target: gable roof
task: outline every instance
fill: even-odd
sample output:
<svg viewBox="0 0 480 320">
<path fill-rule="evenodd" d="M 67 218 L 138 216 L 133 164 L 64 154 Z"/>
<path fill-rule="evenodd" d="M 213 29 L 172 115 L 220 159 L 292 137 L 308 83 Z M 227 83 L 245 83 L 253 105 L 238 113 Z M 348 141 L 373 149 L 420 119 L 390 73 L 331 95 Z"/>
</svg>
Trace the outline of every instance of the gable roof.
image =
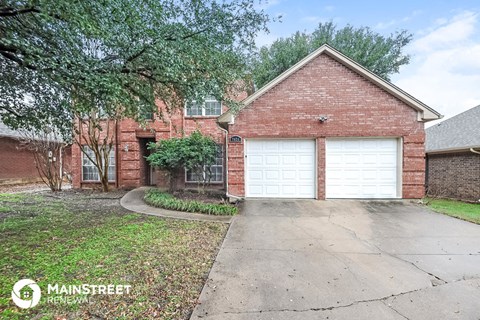
<svg viewBox="0 0 480 320">
<path fill-rule="evenodd" d="M 426 153 L 437 152 L 443 152 L 464 150 L 468 150 L 471 148 L 480 148 L 480 105 L 479 105 L 442 122 L 426 129 Z"/>
<path fill-rule="evenodd" d="M 360 75 L 369 80 L 378 86 L 399 99 L 414 109 L 418 112 L 418 120 L 425 122 L 440 119 L 442 116 L 436 111 L 391 83 L 383 79 L 335 49 L 325 44 L 304 58 L 274 79 L 245 99 L 241 102 L 242 104 L 239 111 L 249 105 L 268 91 L 310 62 L 321 54 L 325 54 Z M 235 113 L 232 109 L 219 116 L 217 122 L 225 124 L 234 122 Z"/>
</svg>

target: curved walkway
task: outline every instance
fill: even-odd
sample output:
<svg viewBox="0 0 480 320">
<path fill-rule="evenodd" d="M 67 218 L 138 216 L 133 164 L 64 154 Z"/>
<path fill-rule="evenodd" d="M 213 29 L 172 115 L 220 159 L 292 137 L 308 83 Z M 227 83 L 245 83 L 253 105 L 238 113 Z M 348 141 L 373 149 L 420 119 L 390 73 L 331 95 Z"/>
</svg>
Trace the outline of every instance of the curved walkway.
<svg viewBox="0 0 480 320">
<path fill-rule="evenodd" d="M 123 196 L 120 202 L 121 206 L 131 211 L 144 214 L 163 217 L 178 219 L 201 221 L 210 221 L 217 222 L 230 223 L 233 216 L 219 216 L 185 212 L 169 210 L 153 207 L 146 204 L 143 199 L 146 190 L 150 189 L 152 187 L 139 187 L 129 192 Z"/>
</svg>

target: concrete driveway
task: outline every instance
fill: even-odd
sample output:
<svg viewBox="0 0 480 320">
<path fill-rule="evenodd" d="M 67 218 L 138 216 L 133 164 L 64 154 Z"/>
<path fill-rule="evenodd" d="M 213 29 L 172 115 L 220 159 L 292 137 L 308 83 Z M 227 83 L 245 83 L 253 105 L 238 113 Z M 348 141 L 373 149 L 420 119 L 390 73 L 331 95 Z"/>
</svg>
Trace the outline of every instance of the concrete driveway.
<svg viewBox="0 0 480 320">
<path fill-rule="evenodd" d="M 405 202 L 282 200 L 249 200 L 244 203 L 241 215 L 234 219 L 191 319 L 237 320 L 274 319 L 436 319 L 480 319 L 480 226 L 431 212 L 423 207 Z"/>
</svg>

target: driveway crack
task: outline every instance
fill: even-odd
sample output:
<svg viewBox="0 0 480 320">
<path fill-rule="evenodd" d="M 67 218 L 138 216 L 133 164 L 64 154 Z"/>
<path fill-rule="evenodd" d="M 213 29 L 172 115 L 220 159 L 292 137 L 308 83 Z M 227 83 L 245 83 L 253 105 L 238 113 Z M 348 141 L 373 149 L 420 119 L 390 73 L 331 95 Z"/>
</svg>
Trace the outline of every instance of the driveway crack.
<svg viewBox="0 0 480 320">
<path fill-rule="evenodd" d="M 386 303 L 386 301 L 381 301 L 384 305 L 393 311 L 400 316 L 405 319 L 410 320 L 410 319 L 401 313 L 390 304 Z M 396 297 L 392 300 L 392 302 L 395 301 Z"/>
<path fill-rule="evenodd" d="M 387 299 L 404 295 L 420 291 L 426 288 L 422 288 L 420 289 L 412 290 L 386 296 L 379 298 L 372 299 L 358 300 L 348 304 L 334 306 L 313 308 L 297 309 L 287 309 L 289 308 L 281 309 L 254 310 L 240 311 L 226 311 L 222 314 L 257 314 L 262 313 L 285 312 L 298 312 L 298 313 L 314 311 L 314 312 L 329 311 L 337 309 L 347 308 L 356 305 L 364 303 L 375 302 L 379 301 L 403 317 L 409 319 L 402 315 L 396 310 L 384 302 Z"/>
<path fill-rule="evenodd" d="M 355 238 L 356 239 L 376 248 L 381 253 L 389 256 L 409 264 L 413 266 L 417 269 L 427 274 L 432 277 L 434 277 L 436 281 L 431 283 L 433 286 L 442 285 L 448 283 L 448 282 L 442 279 L 434 274 L 423 269 L 414 263 L 410 261 L 403 259 L 402 258 L 398 256 L 385 251 L 373 243 L 372 243 L 366 239 L 363 239 L 358 236 L 355 231 L 352 230 L 340 224 L 331 221 L 331 215 L 330 213 L 328 220 L 329 222 L 342 228 L 354 236 Z"/>
<path fill-rule="evenodd" d="M 366 240 L 362 240 L 364 241 L 370 245 L 374 246 L 378 250 L 384 254 L 388 255 L 389 256 L 411 265 L 420 271 L 421 271 L 425 273 L 434 278 L 435 278 L 436 281 L 431 283 L 433 286 L 442 285 L 448 283 L 447 281 L 442 279 L 436 275 L 421 268 L 413 262 L 404 259 L 399 256 L 392 254 L 381 249 L 381 248 L 374 244 Z"/>
</svg>

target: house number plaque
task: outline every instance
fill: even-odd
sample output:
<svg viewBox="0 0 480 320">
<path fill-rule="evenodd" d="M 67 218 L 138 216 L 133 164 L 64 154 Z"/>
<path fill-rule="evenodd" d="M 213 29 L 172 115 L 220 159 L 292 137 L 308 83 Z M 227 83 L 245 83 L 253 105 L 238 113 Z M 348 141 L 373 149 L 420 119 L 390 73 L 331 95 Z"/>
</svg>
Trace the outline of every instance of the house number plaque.
<svg viewBox="0 0 480 320">
<path fill-rule="evenodd" d="M 233 143 L 240 143 L 242 142 L 242 138 L 239 136 L 231 136 L 230 138 L 230 142 Z"/>
</svg>

